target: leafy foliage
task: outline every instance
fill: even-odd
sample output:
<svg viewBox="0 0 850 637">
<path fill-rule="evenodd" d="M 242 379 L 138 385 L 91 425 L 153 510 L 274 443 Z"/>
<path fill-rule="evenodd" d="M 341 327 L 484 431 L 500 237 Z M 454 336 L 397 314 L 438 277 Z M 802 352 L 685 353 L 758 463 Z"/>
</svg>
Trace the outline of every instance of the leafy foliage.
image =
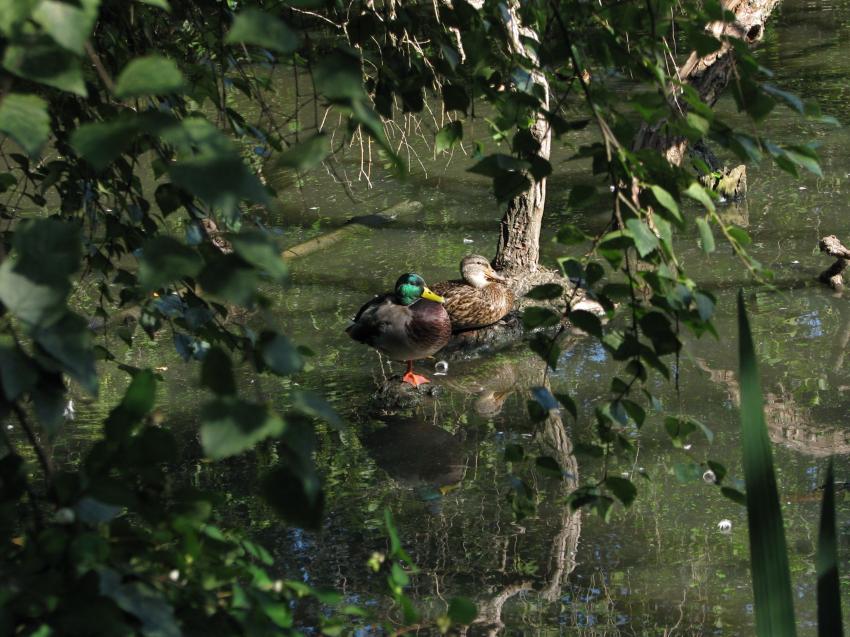
<svg viewBox="0 0 850 637">
<path fill-rule="evenodd" d="M 497 201 L 510 201 L 553 172 L 532 129 L 542 121 L 557 141 L 572 145 L 574 133 L 593 123 L 600 141 L 577 149 L 576 156 L 591 161 L 593 178 L 570 189 L 569 208 L 608 201 L 612 221 L 598 237 L 566 225 L 556 240 L 581 254 L 560 263 L 574 286 L 542 285 L 529 295 L 536 300 L 575 300 L 579 294 L 599 302 L 605 317 L 579 309 L 528 308 L 522 320 L 529 329 L 572 325 L 595 337 L 626 372 L 611 382 L 611 398 L 596 407 L 596 437 L 578 448 L 608 460 L 632 450 L 630 435 L 656 411 L 647 381 L 652 370 L 668 379 L 685 331 L 711 334 L 715 298 L 687 275 L 674 250 L 674 234 L 695 222 L 704 252 L 713 252 L 721 235 L 751 271 L 767 275 L 747 253 L 748 234 L 722 221 L 714 198 L 690 171 L 631 143 L 644 126 L 693 142 L 707 137 L 747 161 L 767 157 L 792 175 L 802 168 L 819 175 L 816 152 L 808 144 L 780 145 L 727 124 L 667 67 L 667 34 L 682 33 L 699 53 L 735 49 L 737 81 L 731 90 L 740 109 L 757 123 L 779 103 L 817 119 L 817 108 L 772 85 L 743 42 L 710 38 L 702 28 L 710 21 L 728 19 L 718 3 L 653 1 L 645 12 L 617 3 L 562 2 L 394 4 L 391 12 L 372 3 L 274 2 L 81 0 L 77 2 L 8 0 L 0 13 L 0 130 L 11 139 L 3 146 L 9 171 L 0 175 L 0 191 L 20 194 L 0 204 L 4 224 L 0 247 L 0 416 L 15 423 L 15 435 L 4 435 L 0 471 L 0 538 L 4 579 L 0 625 L 4 632 L 44 634 L 57 627 L 70 634 L 295 633 L 294 608 L 301 595 L 327 601 L 300 582 L 272 581 L 270 558 L 261 546 L 219 525 L 219 498 L 181 483 L 167 470 L 181 452 L 154 404 L 156 374 L 121 363 L 113 345 L 95 344 L 84 313 L 113 327 L 117 311 L 133 308 L 146 338 L 173 343 L 182 359 L 201 361 L 200 385 L 211 393 L 200 407 L 202 452 L 215 461 L 272 445 L 281 463 L 259 477 L 257 490 L 290 524 L 319 527 L 325 495 L 312 460 L 315 419 L 339 429 L 344 423 L 319 395 L 291 391 L 284 414 L 240 395 L 235 368 L 290 377 L 304 369 L 306 353 L 272 326 L 232 321 L 242 308 L 265 308 L 262 283 L 285 284 L 288 275 L 275 239 L 264 227 L 262 208 L 279 196 L 263 179 L 264 159 L 299 173 L 325 165 L 332 171 L 334 152 L 357 139 L 376 144 L 389 171 L 404 174 L 394 117 L 425 118 L 432 101 L 442 101 L 441 120 L 431 128 L 435 154 L 466 147 L 463 120 L 485 101 L 492 154 L 476 143 L 469 171 L 490 178 Z M 79 466 L 55 468 L 39 438 L 53 440 L 62 426 L 69 381 L 94 396 L 98 389 L 98 365 L 115 365 L 130 376 L 126 394 Z M 282 126 L 267 103 L 275 95 L 265 71 L 277 68 L 309 76 L 314 103 L 340 116 L 340 136 L 325 131 L 319 118 L 306 128 Z M 407 626 L 422 619 L 404 592 L 416 570 L 387 515 L 388 560 L 377 564 Z M 610 515 L 615 498 L 627 507 L 639 492 L 629 479 L 606 475 L 573 491 L 568 502 Z M 538 423 L 562 407 L 577 417 L 574 399 L 539 387 L 528 405 Z M 517 477 L 509 497 L 517 518 L 533 514 L 538 496 L 530 481 Z M 471 601 L 456 597 L 436 623 L 441 630 L 474 621 L 477 610 Z M 530 345 L 555 370 L 561 350 L 557 340 L 540 331 Z M 674 443 L 681 446 L 695 429 L 711 432 L 691 418 L 664 421 Z M 550 456 L 538 456 L 526 469 L 563 481 L 565 470 Z M 330 635 L 348 621 L 332 614 L 316 622 Z M 96 305 L 88 306 L 73 294 L 83 285 L 98 290 Z M 262 106 L 257 117 L 240 112 L 238 94 Z M 731 497 L 738 495 L 715 465 L 716 483 Z M 505 460 L 521 464 L 531 455 L 511 447 Z M 123 342 L 134 342 L 136 327 L 115 329 Z M 37 220 L 22 212 L 21 200 L 38 211 Z M 633 79 L 625 89 L 610 84 L 625 76 Z M 645 391 L 647 409 L 632 393 Z"/>
</svg>

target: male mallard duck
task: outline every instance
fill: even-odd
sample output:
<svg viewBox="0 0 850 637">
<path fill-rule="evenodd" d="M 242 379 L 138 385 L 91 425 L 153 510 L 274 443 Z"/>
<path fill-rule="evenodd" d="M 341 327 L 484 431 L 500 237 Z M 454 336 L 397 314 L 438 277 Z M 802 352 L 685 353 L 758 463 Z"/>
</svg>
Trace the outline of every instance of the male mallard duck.
<svg viewBox="0 0 850 637">
<path fill-rule="evenodd" d="M 478 255 L 470 255 L 463 258 L 460 265 L 463 280 L 450 280 L 436 284 L 433 290 L 445 298 L 445 307 L 451 319 L 453 332 L 457 332 L 487 326 L 497 322 L 513 308 L 514 294 L 503 283 L 506 279 L 494 271 L 486 257 Z"/>
<path fill-rule="evenodd" d="M 396 283 L 394 292 L 383 294 L 363 305 L 346 331 L 354 340 L 372 346 L 393 360 L 407 361 L 408 365 L 402 380 L 415 386 L 430 382 L 426 377 L 413 373 L 413 361 L 431 356 L 446 345 L 451 335 L 451 322 L 444 306 L 444 299 L 427 288 L 423 279 L 417 274 L 410 273 L 401 276 Z"/>
</svg>

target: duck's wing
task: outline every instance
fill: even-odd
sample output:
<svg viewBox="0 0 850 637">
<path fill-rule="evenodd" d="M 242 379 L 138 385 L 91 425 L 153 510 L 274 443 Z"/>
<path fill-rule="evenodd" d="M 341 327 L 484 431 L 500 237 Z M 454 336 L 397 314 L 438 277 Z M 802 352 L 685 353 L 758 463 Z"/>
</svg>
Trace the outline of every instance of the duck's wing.
<svg viewBox="0 0 850 637">
<path fill-rule="evenodd" d="M 483 327 L 497 322 L 513 308 L 514 296 L 509 289 L 498 283 L 493 283 L 483 288 L 476 288 L 463 282 L 463 285 L 448 286 L 445 292 L 441 293 L 445 298 L 445 307 L 451 319 L 454 332 Z"/>
<path fill-rule="evenodd" d="M 452 295 L 464 287 L 471 287 L 463 279 L 458 279 L 456 280 L 448 280 L 440 282 L 430 287 L 431 290 L 437 294 L 444 297 Z"/>
<path fill-rule="evenodd" d="M 387 322 L 385 315 L 392 309 L 388 306 L 395 306 L 392 293 L 388 293 L 377 296 L 365 304 L 359 309 L 352 322 L 345 330 L 354 340 L 370 345 L 375 345 L 376 341 L 386 329 Z"/>
<path fill-rule="evenodd" d="M 377 295 L 371 300 L 364 304 L 358 311 L 353 320 L 354 323 L 358 323 L 366 312 L 372 313 L 377 310 L 378 307 L 390 300 L 393 295 L 392 293 L 386 293 L 381 295 Z"/>
</svg>

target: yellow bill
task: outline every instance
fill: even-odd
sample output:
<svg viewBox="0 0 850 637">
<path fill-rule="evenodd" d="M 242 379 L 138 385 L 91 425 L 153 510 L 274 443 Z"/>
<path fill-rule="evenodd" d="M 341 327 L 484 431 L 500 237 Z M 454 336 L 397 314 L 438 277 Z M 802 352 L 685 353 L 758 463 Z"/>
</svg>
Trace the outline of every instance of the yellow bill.
<svg viewBox="0 0 850 637">
<path fill-rule="evenodd" d="M 432 291 L 426 287 L 425 287 L 420 297 L 426 299 L 440 303 L 444 303 L 445 299 L 441 296 L 436 294 Z"/>
</svg>

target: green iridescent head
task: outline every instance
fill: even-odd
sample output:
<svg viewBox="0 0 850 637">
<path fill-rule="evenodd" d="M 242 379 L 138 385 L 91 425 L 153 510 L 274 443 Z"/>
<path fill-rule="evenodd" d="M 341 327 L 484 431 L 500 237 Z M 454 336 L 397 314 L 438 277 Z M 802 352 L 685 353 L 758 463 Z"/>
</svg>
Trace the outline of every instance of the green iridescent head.
<svg viewBox="0 0 850 637">
<path fill-rule="evenodd" d="M 422 277 L 414 273 L 408 273 L 401 276 L 397 281 L 395 287 L 395 294 L 400 303 L 404 305 L 410 305 L 420 298 L 423 298 L 441 303 L 445 302 L 443 298 L 428 289 Z"/>
</svg>

